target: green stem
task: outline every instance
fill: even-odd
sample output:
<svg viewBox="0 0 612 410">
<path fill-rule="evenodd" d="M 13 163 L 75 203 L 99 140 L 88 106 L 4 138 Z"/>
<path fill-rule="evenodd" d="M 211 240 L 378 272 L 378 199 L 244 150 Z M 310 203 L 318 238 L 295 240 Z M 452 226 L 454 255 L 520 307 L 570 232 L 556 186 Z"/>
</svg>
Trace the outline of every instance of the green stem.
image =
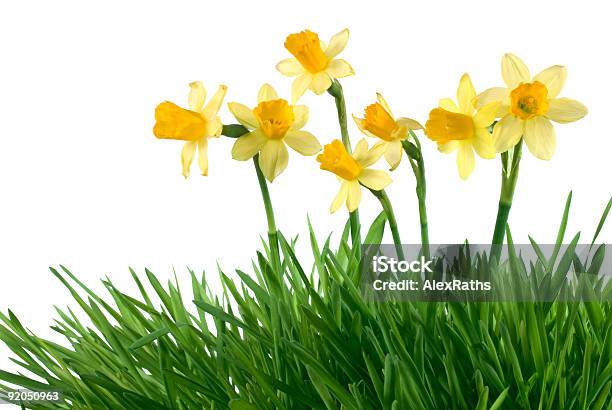
<svg viewBox="0 0 612 410">
<path fill-rule="evenodd" d="M 327 91 L 334 98 L 337 110 L 338 120 L 343 144 L 348 153 L 352 152 L 349 134 L 348 131 L 347 121 L 346 106 L 342 87 L 338 80 L 334 80 L 332 84 Z M 353 246 L 360 246 L 361 244 L 359 214 L 357 209 L 349 214 L 350 223 L 353 242 Z"/>
<path fill-rule="evenodd" d="M 272 261 L 276 272 L 279 272 L 281 268 L 278 236 L 273 209 L 267 183 L 259 165 L 259 153 L 253 157 L 253 160 L 260 189 L 264 205 L 268 226 L 268 236 Z"/>
<path fill-rule="evenodd" d="M 256 173 L 264 205 L 268 227 L 268 235 L 271 257 L 273 266 L 276 272 L 279 272 L 281 267 L 279 247 L 278 237 L 273 208 L 267 183 L 259 165 L 259 153 L 253 157 L 253 160 Z M 232 138 L 238 138 L 248 133 L 250 130 L 239 124 L 232 124 L 228 125 L 223 125 L 222 135 Z"/>
<path fill-rule="evenodd" d="M 500 196 L 497 215 L 495 225 L 492 242 L 491 254 L 491 258 L 499 259 L 500 257 L 510 211 L 512 206 L 513 198 L 518 178 L 519 168 L 522 151 L 522 138 L 512 151 L 511 157 L 508 152 L 502 153 L 502 179 Z"/>
<path fill-rule="evenodd" d="M 397 255 L 400 260 L 404 260 L 404 254 L 402 244 L 393 208 L 391 203 L 385 191 L 383 190 L 377 191 L 370 189 L 373 195 L 379 200 L 384 211 L 386 215 L 392 235 Z"/>
<path fill-rule="evenodd" d="M 430 246 L 428 230 L 428 224 L 426 202 L 426 186 L 425 167 L 420 142 L 414 133 L 410 131 L 411 136 L 415 143 L 413 144 L 406 140 L 402 141 L 403 148 L 407 155 L 413 171 L 416 181 L 416 193 L 418 202 L 421 242 L 423 255 L 426 259 L 430 259 Z"/>
</svg>

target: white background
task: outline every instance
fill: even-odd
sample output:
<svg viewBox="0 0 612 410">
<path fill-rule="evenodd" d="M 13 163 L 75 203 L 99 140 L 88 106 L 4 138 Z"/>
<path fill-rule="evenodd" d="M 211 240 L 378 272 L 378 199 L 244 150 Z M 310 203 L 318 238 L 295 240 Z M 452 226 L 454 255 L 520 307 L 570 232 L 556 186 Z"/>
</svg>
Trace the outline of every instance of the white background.
<svg viewBox="0 0 612 410">
<path fill-rule="evenodd" d="M 397 115 L 410 116 L 423 122 L 440 97 L 453 97 L 461 74 L 469 71 L 478 91 L 502 84 L 499 61 L 504 52 L 514 52 L 526 61 L 533 73 L 556 63 L 568 66 L 569 76 L 562 95 L 583 101 L 590 109 L 588 116 L 577 123 L 557 126 L 558 146 L 553 160 L 545 163 L 525 153 L 510 221 L 516 242 L 526 242 L 528 233 L 541 242 L 553 242 L 568 191 L 575 191 L 568 233 L 584 231 L 582 242 L 589 242 L 610 192 L 610 52 L 600 47 L 612 34 L 605 2 L 591 4 L 555 1 L 471 2 L 388 2 L 379 0 L 367 3 L 330 1 L 272 2 L 149 2 L 103 1 L 3 2 L 0 8 L 0 244 L 0 310 L 13 309 L 30 328 L 47 336 L 54 313 L 51 306 L 75 303 L 48 270 L 49 265 L 65 264 L 97 290 L 104 275 L 130 290 L 128 265 L 140 271 L 149 266 L 164 281 L 175 273 L 187 286 L 186 265 L 198 271 L 207 270 L 213 281 L 217 262 L 227 271 L 240 267 L 247 270 L 267 226 L 252 165 L 231 160 L 231 141 L 223 138 L 210 143 L 210 177 L 200 177 L 196 167 L 186 182 L 180 172 L 181 142 L 156 140 L 152 133 L 154 107 L 166 98 L 185 106 L 189 82 L 202 79 L 211 94 L 220 82 L 229 85 L 228 100 L 254 105 L 259 85 L 268 81 L 288 98 L 291 80 L 275 72 L 275 63 L 289 55 L 282 45 L 287 34 L 307 28 L 319 32 L 323 41 L 346 26 L 352 30 L 349 44 L 341 56 L 351 63 L 358 75 L 343 80 L 349 113 L 359 113 L 381 90 Z M 427 170 L 431 243 L 488 242 L 491 238 L 499 191 L 500 161 L 480 161 L 468 182 L 459 180 L 454 157 L 438 154 L 433 143 L 422 137 Z M 347 216 L 344 209 L 330 216 L 327 209 L 339 186 L 333 175 L 319 171 L 316 161 L 292 152 L 288 169 L 271 186 L 278 226 L 288 235 L 302 235 L 301 255 L 308 259 L 306 217 L 308 212 L 320 238 L 340 230 Z M 405 243 L 419 242 L 414 180 L 406 162 L 393 175 L 395 181 L 389 189 Z M 311 120 L 306 127 L 324 143 L 339 137 L 332 98 L 308 94 L 300 101 L 311 106 Z M 367 225 L 380 210 L 374 199 L 364 195 L 361 220 Z M 10 367 L 4 347 L 0 345 L 0 368 Z M 234 122 L 225 105 L 221 112 L 224 122 Z M 600 239 L 610 243 L 612 229 L 606 229 Z M 352 141 L 362 137 L 351 122 Z"/>
</svg>

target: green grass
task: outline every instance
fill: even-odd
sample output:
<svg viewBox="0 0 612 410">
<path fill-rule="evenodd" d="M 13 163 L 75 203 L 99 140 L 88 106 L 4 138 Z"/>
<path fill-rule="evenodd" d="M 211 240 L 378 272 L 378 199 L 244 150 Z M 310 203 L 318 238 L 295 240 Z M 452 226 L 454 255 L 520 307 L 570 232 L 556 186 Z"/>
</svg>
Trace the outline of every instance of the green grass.
<svg viewBox="0 0 612 410">
<path fill-rule="evenodd" d="M 63 390 L 64 404 L 28 404 L 27 408 L 156 409 L 340 409 L 610 409 L 612 380 L 612 319 L 610 303 L 604 301 L 571 303 L 562 301 L 521 303 L 501 302 L 477 303 L 373 302 L 363 298 L 359 289 L 358 249 L 351 246 L 347 226 L 336 250 L 331 248 L 330 239 L 321 242 L 310 226 L 310 240 L 315 266 L 305 268 L 294 253 L 294 242 L 279 234 L 282 269 L 274 271 L 267 243 L 256 256 L 250 274 L 237 269 L 238 282 L 220 271 L 223 293 L 215 296 L 208 288 L 206 278 L 190 271 L 193 299 L 185 296 L 177 281 L 161 284 L 150 270 L 141 275 L 131 272 L 139 293 L 129 295 L 116 288 L 110 280 L 102 280 L 107 294 L 95 294 L 66 268 L 50 269 L 76 301 L 72 309 L 57 310 L 58 318 L 52 328 L 66 338 L 63 345 L 43 339 L 28 331 L 11 311 L 0 315 L 0 337 L 13 353 L 13 361 L 22 369 L 20 374 L 0 371 L 0 391 L 14 385 L 34 390 Z M 526 266 L 517 254 L 501 267 L 509 276 L 520 272 L 548 281 L 566 265 L 583 263 L 586 270 L 597 273 L 599 256 L 586 263 L 575 258 L 569 250 L 555 252 L 554 257 Z M 368 230 L 365 243 L 380 243 L 386 223 L 382 213 Z M 569 198 L 557 239 L 559 245 L 564 241 L 570 202 Z M 593 238 L 594 243 L 610 210 L 610 202 Z"/>
</svg>

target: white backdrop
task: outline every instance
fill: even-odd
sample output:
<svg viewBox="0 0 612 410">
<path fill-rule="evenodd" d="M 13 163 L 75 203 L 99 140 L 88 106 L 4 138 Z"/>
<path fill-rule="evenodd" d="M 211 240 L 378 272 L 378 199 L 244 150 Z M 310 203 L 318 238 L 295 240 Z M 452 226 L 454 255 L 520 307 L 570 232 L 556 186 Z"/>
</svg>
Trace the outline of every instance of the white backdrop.
<svg viewBox="0 0 612 410">
<path fill-rule="evenodd" d="M 610 182 L 610 53 L 600 48 L 602 38 L 612 38 L 606 5 L 556 1 L 470 2 L 349 2 L 312 0 L 297 2 L 126 2 L 40 1 L 4 2 L 0 7 L 0 119 L 0 310 L 13 309 L 31 329 L 48 335 L 54 306 L 71 303 L 69 295 L 47 270 L 49 265 L 65 264 L 97 290 L 102 276 L 129 287 L 128 265 L 140 271 L 147 266 L 165 280 L 175 272 L 187 286 L 186 266 L 215 273 L 217 261 L 224 269 L 247 268 L 266 226 L 252 163 L 233 162 L 230 153 L 232 141 L 221 139 L 210 143 L 210 177 L 200 177 L 196 169 L 186 182 L 180 174 L 180 142 L 155 140 L 152 133 L 154 107 L 165 98 L 185 106 L 189 81 L 202 80 L 211 93 L 220 82 L 229 85 L 228 100 L 253 105 L 261 83 L 269 82 L 288 98 L 291 81 L 273 68 L 280 59 L 290 56 L 283 46 L 285 35 L 307 28 L 319 32 L 323 41 L 344 27 L 351 28 L 350 41 L 342 56 L 352 64 L 357 75 L 343 80 L 349 112 L 360 112 L 381 90 L 397 115 L 410 116 L 423 122 L 440 97 L 453 96 L 462 73 L 469 72 L 478 91 L 501 84 L 500 58 L 507 51 L 522 56 L 534 73 L 553 64 L 566 64 L 570 73 L 562 95 L 583 101 L 590 109 L 588 116 L 577 123 L 557 126 L 558 148 L 552 162 L 543 162 L 525 153 L 510 221 L 516 242 L 526 242 L 529 233 L 542 242 L 553 242 L 568 190 L 575 191 L 568 233 L 584 230 L 583 242 L 588 242 L 612 190 Z M 453 156 L 439 154 L 433 143 L 422 137 L 426 159 L 431 242 L 488 242 L 491 238 L 500 186 L 500 160 L 480 161 L 468 182 L 460 181 Z M 278 226 L 287 234 L 302 236 L 302 254 L 308 256 L 306 221 L 307 212 L 320 235 L 340 231 L 347 215 L 344 209 L 330 216 L 327 209 L 338 187 L 335 177 L 319 170 L 315 160 L 291 153 L 289 168 L 271 186 Z M 406 162 L 401 164 L 387 193 L 394 203 L 404 242 L 419 242 L 418 221 L 413 177 Z M 311 106 L 311 120 L 306 127 L 324 143 L 340 136 L 331 97 L 308 94 L 301 102 Z M 361 220 L 368 224 L 379 211 L 376 200 L 364 195 Z M 9 366 L 5 348 L 0 345 L 0 368 Z M 225 122 L 234 122 L 226 106 L 220 111 Z M 610 243 L 612 231 L 608 226 L 600 238 Z M 362 137 L 351 122 L 352 141 Z"/>
</svg>

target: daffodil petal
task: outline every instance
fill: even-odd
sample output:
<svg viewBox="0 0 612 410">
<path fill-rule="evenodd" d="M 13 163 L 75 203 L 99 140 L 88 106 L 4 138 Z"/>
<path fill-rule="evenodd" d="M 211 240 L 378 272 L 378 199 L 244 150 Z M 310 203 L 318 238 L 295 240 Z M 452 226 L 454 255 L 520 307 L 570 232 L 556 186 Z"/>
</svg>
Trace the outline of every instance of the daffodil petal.
<svg viewBox="0 0 612 410">
<path fill-rule="evenodd" d="M 310 88 L 315 94 L 320 95 L 326 91 L 332 85 L 332 81 L 329 75 L 324 71 L 312 75 L 312 81 L 310 84 Z"/>
<path fill-rule="evenodd" d="M 332 59 L 341 52 L 345 48 L 349 38 L 349 29 L 345 29 L 331 37 L 328 47 L 324 48 L 326 56 L 330 59 Z"/>
<path fill-rule="evenodd" d="M 494 121 L 496 117 L 499 110 L 500 102 L 492 102 L 488 104 L 481 107 L 474 116 L 473 119 L 475 128 L 485 128 L 490 126 Z"/>
<path fill-rule="evenodd" d="M 455 140 L 453 140 L 446 143 L 440 144 L 437 145 L 439 151 L 446 154 L 451 153 L 457 149 L 459 144 L 459 142 Z"/>
<path fill-rule="evenodd" d="M 184 144 L 181 155 L 182 173 L 185 178 L 188 178 L 190 174 L 190 167 L 196 150 L 197 142 L 195 141 L 189 141 Z"/>
<path fill-rule="evenodd" d="M 358 178 L 359 182 L 365 186 L 376 191 L 379 191 L 387 187 L 392 181 L 392 179 L 387 172 L 379 170 L 368 169 L 364 169 L 361 173 Z"/>
<path fill-rule="evenodd" d="M 525 132 L 523 138 L 530 152 L 539 159 L 546 160 L 550 160 L 554 153 L 556 146 L 556 139 L 554 127 L 548 119 L 544 117 L 534 117 L 534 118 L 527 120 L 525 124 Z"/>
<path fill-rule="evenodd" d="M 416 130 L 423 129 L 423 126 L 417 121 L 413 119 L 405 117 L 401 117 L 396 120 L 397 125 L 401 126 L 399 127 L 404 127 L 410 130 Z"/>
<path fill-rule="evenodd" d="M 258 129 L 257 129 L 236 139 L 232 149 L 232 158 L 236 160 L 244 161 L 249 159 L 256 155 L 263 147 L 267 140 L 264 134 Z"/>
<path fill-rule="evenodd" d="M 475 135 L 472 141 L 473 148 L 480 157 L 486 159 L 490 159 L 494 158 L 496 154 L 492 136 L 487 129 L 483 128 L 479 128 L 475 130 Z"/>
<path fill-rule="evenodd" d="M 459 108 L 462 113 L 466 115 L 471 115 L 474 109 L 473 102 L 476 96 L 476 93 L 470 77 L 467 73 L 461 77 L 459 85 L 457 91 L 457 100 Z"/>
<path fill-rule="evenodd" d="M 277 70 L 282 74 L 286 76 L 290 76 L 290 77 L 299 75 L 304 73 L 305 71 L 304 67 L 300 63 L 297 59 L 293 58 L 289 58 L 281 61 L 276 65 Z"/>
<path fill-rule="evenodd" d="M 524 125 L 522 120 L 518 119 L 512 115 L 509 114 L 504 117 L 494 126 L 493 133 L 493 140 L 496 152 L 501 153 L 507 151 L 519 142 L 523 133 Z"/>
<path fill-rule="evenodd" d="M 264 84 L 263 84 L 258 93 L 258 99 L 257 97 L 258 103 L 259 103 L 272 100 L 276 100 L 279 99 L 278 95 L 276 91 L 270 84 L 266 83 Z"/>
<path fill-rule="evenodd" d="M 525 64 L 520 58 L 513 54 L 507 52 L 502 59 L 502 77 L 508 88 L 513 89 L 522 82 L 530 82 L 530 75 L 529 70 Z"/>
<path fill-rule="evenodd" d="M 387 143 L 384 154 L 386 160 L 390 167 L 390 171 L 395 170 L 399 165 L 401 161 L 402 157 L 402 145 L 401 141 L 396 139 Z"/>
<path fill-rule="evenodd" d="M 338 193 L 331 204 L 330 211 L 332 213 L 336 212 L 347 200 L 349 187 L 349 182 L 346 181 L 342 181 Z"/>
<path fill-rule="evenodd" d="M 198 82 L 193 82 L 189 84 L 190 88 L 190 92 L 188 98 L 188 102 L 190 109 L 197 112 L 201 112 L 204 106 L 206 98 L 206 91 L 201 81 L 196 81 Z"/>
<path fill-rule="evenodd" d="M 201 171 L 201 175 L 206 176 L 208 175 L 208 138 L 203 138 L 197 141 L 198 155 L 198 165 Z"/>
<path fill-rule="evenodd" d="M 206 137 L 217 137 L 221 136 L 223 125 L 220 118 L 218 116 L 213 119 L 207 122 L 206 127 Z"/>
<path fill-rule="evenodd" d="M 354 70 L 350 64 L 346 60 L 342 59 L 335 59 L 330 62 L 325 70 L 330 77 L 335 78 L 341 78 L 349 76 L 354 75 Z"/>
<path fill-rule="evenodd" d="M 381 93 L 377 92 L 376 94 L 377 98 L 377 101 L 384 109 L 389 115 L 389 116 L 394 117 L 393 113 L 389 105 Z"/>
<path fill-rule="evenodd" d="M 294 130 L 298 130 L 302 128 L 307 123 L 309 116 L 309 107 L 302 105 L 293 106 L 294 121 L 291 127 Z"/>
<path fill-rule="evenodd" d="M 352 212 L 358 209 L 361 201 L 361 187 L 356 179 L 355 181 L 351 181 L 347 182 L 348 186 L 347 200 L 346 202 L 349 212 Z"/>
<path fill-rule="evenodd" d="M 560 98 L 558 99 L 551 99 L 548 101 L 549 105 L 547 113 L 545 114 L 547 118 L 559 123 L 567 123 L 579 120 L 585 116 L 588 112 L 587 107 L 578 101 L 567 98 Z"/>
<path fill-rule="evenodd" d="M 468 179 L 475 167 L 475 159 L 473 149 L 471 143 L 464 141 L 460 141 L 458 146 L 457 159 L 456 158 L 460 177 L 464 180 Z"/>
<path fill-rule="evenodd" d="M 313 79 L 312 74 L 305 72 L 294 79 L 292 86 L 292 104 L 295 104 L 298 100 L 310 86 Z"/>
<path fill-rule="evenodd" d="M 548 98 L 555 98 L 559 94 L 562 89 L 564 84 L 567 77 L 567 70 L 564 66 L 556 65 L 548 68 L 544 70 L 535 76 L 534 80 L 539 82 L 546 86 L 548 94 Z"/>
<path fill-rule="evenodd" d="M 357 158 L 362 158 L 366 156 L 368 151 L 368 145 L 367 141 L 363 138 L 355 145 L 353 152 L 353 157 L 358 161 L 360 160 Z"/>
<path fill-rule="evenodd" d="M 476 108 L 480 108 L 488 104 L 495 102 L 499 102 L 500 104 L 497 115 L 497 117 L 501 117 L 505 115 L 508 111 L 509 99 L 509 91 L 507 88 L 499 87 L 494 87 L 486 90 L 477 96 L 475 100 L 475 104 Z"/>
<path fill-rule="evenodd" d="M 362 140 L 358 143 L 355 151 L 353 157 L 361 166 L 365 168 L 370 166 L 379 160 L 384 153 L 386 148 L 387 142 L 385 141 L 381 141 L 373 145 L 371 149 L 367 150 L 367 141 Z M 366 149 L 366 150 L 361 149 L 362 146 L 361 141 L 364 141 Z"/>
<path fill-rule="evenodd" d="M 448 98 L 444 98 L 439 100 L 439 108 L 441 108 L 450 112 L 456 113 L 460 112 L 459 108 L 455 102 L 452 99 Z"/>
<path fill-rule="evenodd" d="M 284 171 L 288 163 L 288 152 L 284 143 L 279 140 L 268 140 L 263 146 L 259 154 L 259 164 L 264 175 L 268 181 L 272 182 L 278 175 Z"/>
<path fill-rule="evenodd" d="M 258 122 L 251 109 L 244 105 L 240 103 L 234 102 L 229 102 L 228 105 L 229 110 L 240 123 L 247 128 L 254 129 L 258 127 Z"/>
<path fill-rule="evenodd" d="M 322 147 L 316 137 L 312 134 L 306 131 L 300 130 L 289 130 L 283 140 L 286 144 L 294 150 L 301 154 L 306 156 L 310 156 L 315 154 L 321 151 Z"/>
<path fill-rule="evenodd" d="M 371 133 L 367 130 L 365 129 L 364 124 L 364 119 L 357 117 L 354 115 L 353 114 L 353 119 L 356 125 L 361 132 L 370 137 L 375 138 L 377 137 Z"/>
<path fill-rule="evenodd" d="M 203 109 L 202 113 L 205 118 L 210 119 L 214 118 L 217 114 L 222 104 L 227 91 L 227 86 L 221 84 L 216 92 Z"/>
</svg>

